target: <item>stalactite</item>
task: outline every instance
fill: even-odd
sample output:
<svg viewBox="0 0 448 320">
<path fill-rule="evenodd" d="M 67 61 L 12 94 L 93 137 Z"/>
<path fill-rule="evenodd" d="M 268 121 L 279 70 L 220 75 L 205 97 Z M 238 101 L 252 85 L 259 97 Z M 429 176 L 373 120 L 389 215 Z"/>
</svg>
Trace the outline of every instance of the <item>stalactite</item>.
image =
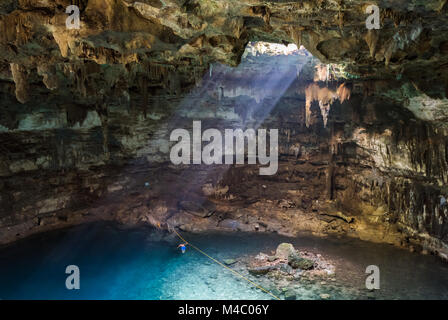
<svg viewBox="0 0 448 320">
<path fill-rule="evenodd" d="M 146 77 L 143 77 L 141 82 L 143 99 L 143 107 L 144 117 L 146 120 L 147 116 L 148 100 L 149 100 L 148 93 L 148 85 Z"/>
<path fill-rule="evenodd" d="M 56 74 L 56 70 L 54 66 L 49 65 L 45 64 L 42 64 L 38 66 L 37 70 L 38 74 L 42 76 L 42 80 L 47 89 L 52 90 L 54 90 L 58 88 L 58 78 Z"/>
<path fill-rule="evenodd" d="M 103 137 L 103 152 L 105 156 L 106 160 L 106 161 L 110 159 L 109 144 L 109 132 L 108 121 L 107 106 L 104 102 L 104 96 L 103 97 L 103 102 L 99 102 L 96 106 L 96 109 L 100 117 L 101 121 L 101 126 Z"/>
<path fill-rule="evenodd" d="M 374 58 L 377 50 L 377 48 L 379 37 L 377 30 L 373 29 L 368 31 L 364 38 L 369 48 L 370 54 L 371 57 Z"/>
<path fill-rule="evenodd" d="M 313 101 L 318 101 L 324 123 L 324 127 L 326 127 L 328 119 L 329 112 L 332 104 L 335 99 L 338 99 L 342 103 L 350 98 L 351 90 L 345 84 L 341 84 L 336 90 L 332 90 L 327 87 L 320 87 L 318 84 L 314 83 L 305 88 L 306 103 L 305 107 L 306 113 L 306 125 L 308 128 L 310 124 L 311 110 L 311 105 Z"/>
<path fill-rule="evenodd" d="M 0 30 L 3 30 L 0 34 L 0 43 L 6 43 L 10 42 L 15 44 L 16 46 L 20 46 L 25 44 L 29 42 L 32 36 L 31 26 L 32 22 L 32 16 L 27 14 L 21 14 L 18 12 L 14 12 L 13 14 L 0 17 Z"/>
<path fill-rule="evenodd" d="M 15 92 L 17 100 L 22 103 L 26 103 L 29 99 L 29 89 L 27 77 L 27 73 L 26 69 L 22 66 L 18 64 L 14 63 L 11 63 L 10 66 L 12 75 L 15 85 Z"/>
<path fill-rule="evenodd" d="M 290 36 L 299 49 L 302 44 L 302 31 L 303 27 L 301 28 L 296 28 L 292 26 L 289 27 Z"/>
</svg>

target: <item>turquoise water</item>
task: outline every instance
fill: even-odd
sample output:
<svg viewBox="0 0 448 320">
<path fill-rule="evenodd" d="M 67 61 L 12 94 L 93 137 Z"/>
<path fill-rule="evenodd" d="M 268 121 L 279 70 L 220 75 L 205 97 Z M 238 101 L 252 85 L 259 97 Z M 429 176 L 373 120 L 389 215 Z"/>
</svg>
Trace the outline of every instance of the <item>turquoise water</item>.
<svg viewBox="0 0 448 320">
<path fill-rule="evenodd" d="M 39 235 L 0 249 L 0 299 L 270 299 L 271 297 L 237 277 L 190 248 L 184 255 L 175 248 L 179 242 L 175 238 L 147 228 L 122 229 L 112 224 L 96 223 Z M 305 237 L 291 239 L 271 234 L 230 234 L 185 235 L 187 239 L 217 259 L 238 258 L 244 255 L 255 255 L 260 252 L 270 253 L 281 242 L 291 242 L 299 249 L 319 253 L 336 266 L 335 282 L 299 284 L 298 291 L 300 299 L 319 299 L 320 293 L 330 293 L 333 299 L 448 299 L 448 265 L 434 257 L 420 255 L 386 245 L 380 245 L 348 239 L 335 240 Z M 381 289 L 372 293 L 365 289 L 365 267 L 372 264 L 379 265 L 381 273 Z M 76 265 L 80 268 L 81 290 L 67 290 L 65 286 L 65 269 L 67 265 Z M 263 285 L 268 286 L 264 279 L 255 279 Z"/>
</svg>

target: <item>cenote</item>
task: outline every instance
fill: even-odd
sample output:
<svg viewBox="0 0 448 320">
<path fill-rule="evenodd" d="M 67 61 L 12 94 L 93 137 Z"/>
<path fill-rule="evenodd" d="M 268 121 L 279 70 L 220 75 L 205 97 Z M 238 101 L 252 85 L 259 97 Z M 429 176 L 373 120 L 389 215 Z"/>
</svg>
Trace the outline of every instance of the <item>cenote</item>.
<svg viewBox="0 0 448 320">
<path fill-rule="evenodd" d="M 363 0 L 249 0 L 0 0 L 0 299 L 66 299 L 233 300 L 237 299 L 330 300 L 448 299 L 448 31 L 448 0 L 377 0 L 371 4 Z M 218 264 L 199 250 L 222 263 Z"/>
<path fill-rule="evenodd" d="M 193 249 L 189 249 L 182 255 L 176 248 L 178 241 L 172 235 L 149 228 L 125 228 L 109 223 L 94 223 L 42 234 L 0 249 L 0 298 L 5 299 L 215 299 L 223 300 L 240 299 L 272 299 L 270 296 L 224 269 Z M 183 234 L 190 241 L 210 255 L 221 261 L 274 250 L 278 243 L 290 242 L 298 249 L 319 253 L 335 265 L 335 273 L 331 281 L 301 284 L 296 290 L 298 299 L 320 299 L 322 293 L 330 294 L 332 299 L 448 299 L 448 266 L 436 257 L 421 255 L 387 245 L 377 244 L 351 239 L 326 239 L 309 236 L 292 238 L 271 234 L 237 233 Z M 378 265 L 381 271 L 381 289 L 374 292 L 365 289 L 365 267 L 372 264 Z M 66 290 L 65 285 L 65 267 L 74 264 L 80 268 L 81 290 Z M 262 277 L 254 277 L 254 281 L 262 283 Z"/>
</svg>

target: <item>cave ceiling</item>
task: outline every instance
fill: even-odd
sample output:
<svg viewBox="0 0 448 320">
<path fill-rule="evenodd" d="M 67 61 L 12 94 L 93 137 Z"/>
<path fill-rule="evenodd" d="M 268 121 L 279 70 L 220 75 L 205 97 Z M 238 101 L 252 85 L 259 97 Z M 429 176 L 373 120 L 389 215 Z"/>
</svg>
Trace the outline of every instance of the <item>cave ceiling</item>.
<svg viewBox="0 0 448 320">
<path fill-rule="evenodd" d="M 45 92 L 62 100 L 73 100 L 81 104 L 101 104 L 106 97 L 127 95 L 132 88 L 151 85 L 171 86 L 176 83 L 183 88 L 191 87 L 215 62 L 237 67 L 249 41 L 262 41 L 302 45 L 323 63 L 343 65 L 346 78 L 375 82 L 376 93 L 400 102 L 424 120 L 444 122 L 448 116 L 446 109 L 447 101 L 448 38 L 446 19 L 447 10 L 446 0 L 413 0 L 375 1 L 380 9 L 381 22 L 379 31 L 366 29 L 366 8 L 373 2 L 357 0 L 258 1 L 254 0 L 137 0 L 1 0 L 0 12 L 0 78 L 4 84 L 13 84 L 17 102 L 24 103 L 32 102 L 34 92 Z M 67 16 L 66 7 L 74 4 L 80 9 L 80 29 L 70 29 L 66 27 Z"/>
</svg>

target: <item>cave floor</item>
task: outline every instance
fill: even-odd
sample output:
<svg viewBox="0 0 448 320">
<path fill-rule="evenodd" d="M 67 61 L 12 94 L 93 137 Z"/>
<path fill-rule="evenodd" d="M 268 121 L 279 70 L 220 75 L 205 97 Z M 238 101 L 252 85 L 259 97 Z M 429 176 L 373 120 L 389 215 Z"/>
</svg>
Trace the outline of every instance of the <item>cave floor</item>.
<svg viewBox="0 0 448 320">
<path fill-rule="evenodd" d="M 179 241 L 173 236 L 145 227 L 123 228 L 115 224 L 102 222 L 86 224 L 71 228 L 40 234 L 17 242 L 0 249 L 0 299 L 217 299 L 221 300 L 236 299 L 268 299 L 272 298 L 190 248 L 182 255 L 176 248 Z M 261 252 L 272 254 L 279 243 L 286 242 L 292 243 L 296 249 L 321 255 L 335 267 L 335 273 L 315 278 L 303 278 L 285 284 L 283 288 L 275 288 L 266 276 L 250 278 L 283 298 L 287 290 L 294 290 L 297 299 L 394 299 L 448 299 L 448 266 L 434 256 L 417 254 L 388 245 L 371 243 L 353 239 L 326 239 L 309 236 L 291 238 L 265 233 L 217 233 L 191 234 L 185 233 L 185 238 L 221 262 L 230 259 L 240 260 Z M 373 291 L 365 289 L 365 270 L 368 265 L 378 265 L 381 273 L 381 289 Z M 81 290 L 69 290 L 65 289 L 65 267 L 74 264 L 80 268 Z M 231 266 L 243 274 L 245 268 L 238 262 Z"/>
</svg>

